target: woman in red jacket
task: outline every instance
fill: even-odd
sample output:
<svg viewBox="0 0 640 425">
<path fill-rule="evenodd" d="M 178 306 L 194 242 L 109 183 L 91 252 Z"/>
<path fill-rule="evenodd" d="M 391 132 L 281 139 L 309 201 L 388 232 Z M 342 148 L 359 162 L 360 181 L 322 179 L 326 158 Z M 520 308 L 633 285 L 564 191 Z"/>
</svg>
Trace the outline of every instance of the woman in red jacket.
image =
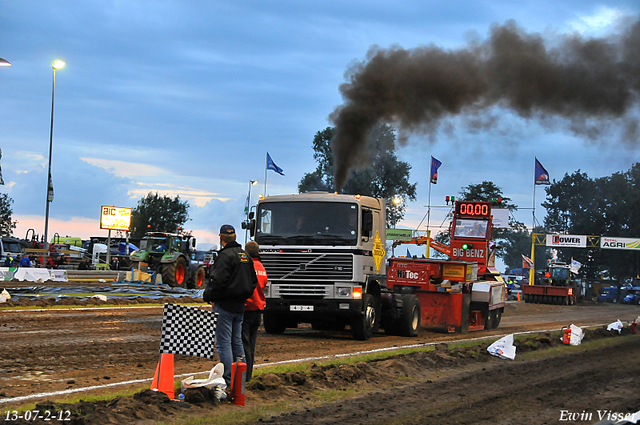
<svg viewBox="0 0 640 425">
<path fill-rule="evenodd" d="M 254 357 L 258 331 L 261 322 L 262 314 L 266 304 L 264 293 L 264 289 L 268 280 L 266 271 L 260 260 L 259 253 L 259 245 L 254 241 L 249 241 L 245 247 L 245 252 L 253 259 L 255 271 L 258 279 L 258 283 L 251 297 L 245 301 L 245 309 L 242 327 L 242 339 L 244 348 L 247 367 L 246 378 L 246 383 L 251 380 L 254 361 Z"/>
</svg>

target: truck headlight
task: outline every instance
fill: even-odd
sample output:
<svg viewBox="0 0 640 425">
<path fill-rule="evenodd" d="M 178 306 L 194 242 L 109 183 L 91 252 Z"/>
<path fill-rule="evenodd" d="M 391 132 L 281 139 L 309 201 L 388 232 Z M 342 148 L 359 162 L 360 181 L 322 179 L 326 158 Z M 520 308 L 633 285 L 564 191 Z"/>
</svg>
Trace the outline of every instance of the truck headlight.
<svg viewBox="0 0 640 425">
<path fill-rule="evenodd" d="M 337 290 L 337 296 L 340 297 L 350 297 L 351 295 L 351 288 L 349 287 L 338 287 Z"/>
</svg>

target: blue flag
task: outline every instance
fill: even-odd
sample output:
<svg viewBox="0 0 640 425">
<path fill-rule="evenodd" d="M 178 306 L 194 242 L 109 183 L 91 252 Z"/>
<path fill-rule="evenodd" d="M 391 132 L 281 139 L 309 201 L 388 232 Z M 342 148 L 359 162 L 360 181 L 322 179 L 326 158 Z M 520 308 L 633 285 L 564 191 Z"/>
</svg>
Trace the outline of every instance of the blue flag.
<svg viewBox="0 0 640 425">
<path fill-rule="evenodd" d="M 431 183 L 436 184 L 437 184 L 438 172 L 439 167 L 443 164 L 438 160 L 432 156 L 431 157 L 431 175 L 430 179 Z"/>
<path fill-rule="evenodd" d="M 406 257 L 408 258 L 412 258 L 412 256 L 409 250 L 408 249 L 407 247 L 407 252 Z"/>
<path fill-rule="evenodd" d="M 535 159 L 535 185 L 550 185 L 549 176 L 548 172 L 546 170 L 537 159 L 536 157 Z"/>
<path fill-rule="evenodd" d="M 268 170 L 272 170 L 279 174 L 283 176 L 285 175 L 282 169 L 275 164 L 270 156 L 268 152 L 267 153 L 267 165 L 266 169 Z"/>
</svg>

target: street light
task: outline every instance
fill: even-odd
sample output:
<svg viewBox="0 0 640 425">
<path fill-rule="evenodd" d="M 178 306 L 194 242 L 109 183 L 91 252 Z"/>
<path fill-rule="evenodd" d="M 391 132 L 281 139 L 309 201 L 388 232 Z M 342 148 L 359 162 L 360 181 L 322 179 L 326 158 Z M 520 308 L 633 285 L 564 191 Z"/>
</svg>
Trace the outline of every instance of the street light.
<svg viewBox="0 0 640 425">
<path fill-rule="evenodd" d="M 249 224 L 249 215 L 251 200 L 251 190 L 252 186 L 256 185 L 258 182 L 257 180 L 250 180 L 249 183 L 249 187 L 245 211 L 246 217 L 245 238 L 245 245 L 247 241 L 248 226 Z"/>
<path fill-rule="evenodd" d="M 48 162 L 48 173 L 46 197 L 46 211 L 45 216 L 44 239 L 44 248 L 48 249 L 49 245 L 48 240 L 48 226 L 50 202 L 53 200 L 53 189 L 51 177 L 52 147 L 53 126 L 54 120 L 54 110 L 55 88 L 55 74 L 57 69 L 60 69 L 65 66 L 65 62 L 61 60 L 57 60 L 52 63 L 53 73 L 52 98 L 51 118 L 50 133 L 49 155 Z"/>
<path fill-rule="evenodd" d="M 10 67 L 11 65 L 12 64 L 8 61 L 2 58 L 0 58 L 0 67 Z"/>
</svg>

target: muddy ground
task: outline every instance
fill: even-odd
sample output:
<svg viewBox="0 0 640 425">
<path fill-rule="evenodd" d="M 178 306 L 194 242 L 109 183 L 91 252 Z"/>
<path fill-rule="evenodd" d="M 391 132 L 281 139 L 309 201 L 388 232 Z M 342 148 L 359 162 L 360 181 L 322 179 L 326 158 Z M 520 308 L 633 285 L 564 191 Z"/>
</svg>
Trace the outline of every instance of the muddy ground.
<svg viewBox="0 0 640 425">
<path fill-rule="evenodd" d="M 378 333 L 369 341 L 354 341 L 348 332 L 318 332 L 305 325 L 277 336 L 260 333 L 257 350 L 257 364 L 266 365 L 287 360 L 326 356 L 412 344 L 444 342 L 462 338 L 494 336 L 474 348 L 447 350 L 445 344 L 437 344 L 435 352 L 407 354 L 384 360 L 334 367 L 315 365 L 309 373 L 262 374 L 248 384 L 246 407 L 212 403 L 204 398 L 199 402 L 172 402 L 162 394 L 146 391 L 157 362 L 162 308 L 121 308 L 105 310 L 21 311 L 0 310 L 0 415 L 6 423 L 48 423 L 52 421 L 15 420 L 7 411 L 28 401 L 13 402 L 36 394 L 29 402 L 38 403 L 39 410 L 64 414 L 72 412 L 67 423 L 179 423 L 186 417 L 247 411 L 279 402 L 286 402 L 292 410 L 286 414 L 270 411 L 262 412 L 261 422 L 278 424 L 331 423 L 452 423 L 558 423 L 564 416 L 577 412 L 591 415 L 591 420 L 560 421 L 564 423 L 595 423 L 602 412 L 628 413 L 640 410 L 639 371 L 640 338 L 635 335 L 624 336 L 600 328 L 586 333 L 585 341 L 606 337 L 614 346 L 590 350 L 562 345 L 557 335 L 546 332 L 533 335 L 526 341 L 517 340 L 517 357 L 512 362 L 489 355 L 485 348 L 503 334 L 538 329 L 556 329 L 573 323 L 580 326 L 602 325 L 620 319 L 626 323 L 640 315 L 638 306 L 591 304 L 562 306 L 509 303 L 498 330 L 460 335 L 439 334 L 423 330 L 417 338 L 401 338 Z M 108 402 L 83 402 L 70 405 L 52 404 L 65 391 L 83 390 L 89 387 L 95 390 L 75 393 L 75 397 L 130 388 L 138 389 L 135 396 L 115 398 Z M 215 361 L 176 355 L 175 373 L 178 381 L 188 374 L 209 371 Z M 560 349 L 556 356 L 539 360 L 525 360 L 523 353 L 557 345 Z M 318 393 L 329 397 L 319 403 Z"/>
</svg>

